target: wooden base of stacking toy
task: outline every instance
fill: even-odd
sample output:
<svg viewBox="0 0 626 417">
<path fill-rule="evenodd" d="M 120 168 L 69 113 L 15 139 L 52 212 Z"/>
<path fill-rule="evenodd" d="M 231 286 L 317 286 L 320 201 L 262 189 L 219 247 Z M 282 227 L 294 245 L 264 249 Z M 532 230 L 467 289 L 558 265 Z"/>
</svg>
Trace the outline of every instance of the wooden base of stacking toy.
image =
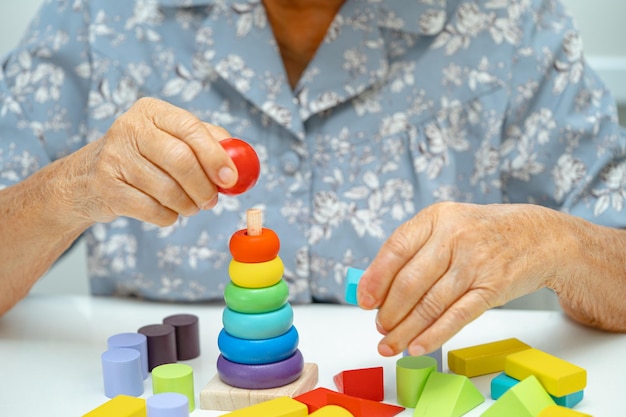
<svg viewBox="0 0 626 417">
<path fill-rule="evenodd" d="M 314 363 L 305 363 L 302 374 L 297 380 L 290 384 L 276 388 L 268 389 L 252 390 L 237 388 L 224 384 L 217 375 L 200 391 L 200 408 L 207 410 L 230 411 L 256 404 L 276 398 L 285 396 L 292 397 L 300 395 L 313 389 L 316 385 L 318 381 L 318 366 Z"/>
</svg>

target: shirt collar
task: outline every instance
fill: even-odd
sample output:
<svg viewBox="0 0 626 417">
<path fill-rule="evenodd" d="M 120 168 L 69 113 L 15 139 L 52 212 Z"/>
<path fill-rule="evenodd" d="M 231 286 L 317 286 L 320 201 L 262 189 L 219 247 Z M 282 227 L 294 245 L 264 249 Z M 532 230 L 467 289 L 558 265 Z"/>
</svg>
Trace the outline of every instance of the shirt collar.
<svg viewBox="0 0 626 417">
<path fill-rule="evenodd" d="M 435 36 L 443 30 L 447 19 L 447 0 L 389 0 L 381 2 L 379 10 L 379 26 L 385 28 L 412 33 L 424 36 Z"/>
<path fill-rule="evenodd" d="M 412 33 L 425 36 L 432 36 L 436 35 L 443 30 L 447 17 L 447 0 L 365 0 L 374 3 L 380 2 L 379 9 L 379 26 L 384 28 Z M 225 4 L 232 2 L 229 0 L 157 0 L 160 5 L 164 7 L 195 7 L 208 6 L 217 3 Z M 239 2 L 246 1 L 253 3 L 257 3 L 262 0 L 239 0 Z"/>
</svg>

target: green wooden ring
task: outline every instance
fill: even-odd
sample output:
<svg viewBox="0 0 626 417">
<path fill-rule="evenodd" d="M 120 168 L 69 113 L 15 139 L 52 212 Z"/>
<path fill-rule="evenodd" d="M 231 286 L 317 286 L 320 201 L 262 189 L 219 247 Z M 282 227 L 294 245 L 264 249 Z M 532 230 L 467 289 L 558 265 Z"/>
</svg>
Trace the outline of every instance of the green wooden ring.
<svg viewBox="0 0 626 417">
<path fill-rule="evenodd" d="M 228 307 L 232 310 L 242 313 L 263 313 L 276 310 L 282 307 L 288 301 L 289 293 L 289 288 L 285 280 L 281 279 L 278 283 L 272 286 L 260 288 L 245 288 L 237 285 L 231 281 L 226 287 L 224 291 L 224 299 Z"/>
</svg>

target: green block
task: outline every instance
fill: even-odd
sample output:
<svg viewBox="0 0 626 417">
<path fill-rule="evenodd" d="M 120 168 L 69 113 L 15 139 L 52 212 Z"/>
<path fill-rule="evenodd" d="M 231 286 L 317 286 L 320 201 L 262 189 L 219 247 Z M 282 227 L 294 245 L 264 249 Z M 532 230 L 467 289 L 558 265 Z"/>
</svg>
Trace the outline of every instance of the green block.
<svg viewBox="0 0 626 417">
<path fill-rule="evenodd" d="M 509 389 L 480 416 L 483 417 L 498 417 L 502 416 L 513 417 L 537 417 L 541 411 L 547 407 L 556 404 L 543 387 L 536 377 L 533 375 L 528 377 Z"/>
<path fill-rule="evenodd" d="M 414 417 L 459 417 L 484 402 L 484 397 L 466 376 L 436 372 L 432 372 L 428 378 L 413 414 Z"/>
<path fill-rule="evenodd" d="M 156 366 L 152 371 L 152 378 L 153 394 L 172 392 L 180 393 L 187 396 L 189 404 L 189 412 L 193 411 L 195 407 L 194 394 L 194 389 L 193 370 L 191 366 L 185 364 L 173 363 Z"/>
<path fill-rule="evenodd" d="M 396 384 L 397 400 L 398 404 L 404 407 L 411 408 L 415 407 L 429 376 L 432 372 L 437 370 L 437 360 L 429 356 L 406 356 L 397 360 L 396 365 Z"/>
</svg>

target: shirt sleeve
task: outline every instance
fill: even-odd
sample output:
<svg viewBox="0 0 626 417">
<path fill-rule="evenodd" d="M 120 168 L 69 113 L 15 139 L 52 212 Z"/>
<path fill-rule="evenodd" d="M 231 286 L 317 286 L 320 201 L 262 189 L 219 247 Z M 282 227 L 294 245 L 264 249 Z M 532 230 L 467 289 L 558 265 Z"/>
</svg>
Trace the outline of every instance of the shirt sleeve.
<svg viewBox="0 0 626 417">
<path fill-rule="evenodd" d="M 87 7 L 80 2 L 66 2 L 48 1 L 43 4 L 16 48 L 2 58 L 0 70 L 0 189 L 18 182 L 52 161 L 70 153 L 84 145 L 86 126 L 86 112 L 91 71 L 89 50 L 88 13 Z"/>
<path fill-rule="evenodd" d="M 626 195 L 626 135 L 619 125 L 615 100 L 597 75 L 585 62 L 580 34 L 559 1 L 537 0 L 535 8 L 523 18 L 520 33 L 522 41 L 513 58 L 511 81 L 511 99 L 505 124 L 502 150 L 504 195 L 507 201 L 541 204 L 573 214 L 598 224 L 626 228 L 626 211 L 623 206 Z"/>
</svg>

